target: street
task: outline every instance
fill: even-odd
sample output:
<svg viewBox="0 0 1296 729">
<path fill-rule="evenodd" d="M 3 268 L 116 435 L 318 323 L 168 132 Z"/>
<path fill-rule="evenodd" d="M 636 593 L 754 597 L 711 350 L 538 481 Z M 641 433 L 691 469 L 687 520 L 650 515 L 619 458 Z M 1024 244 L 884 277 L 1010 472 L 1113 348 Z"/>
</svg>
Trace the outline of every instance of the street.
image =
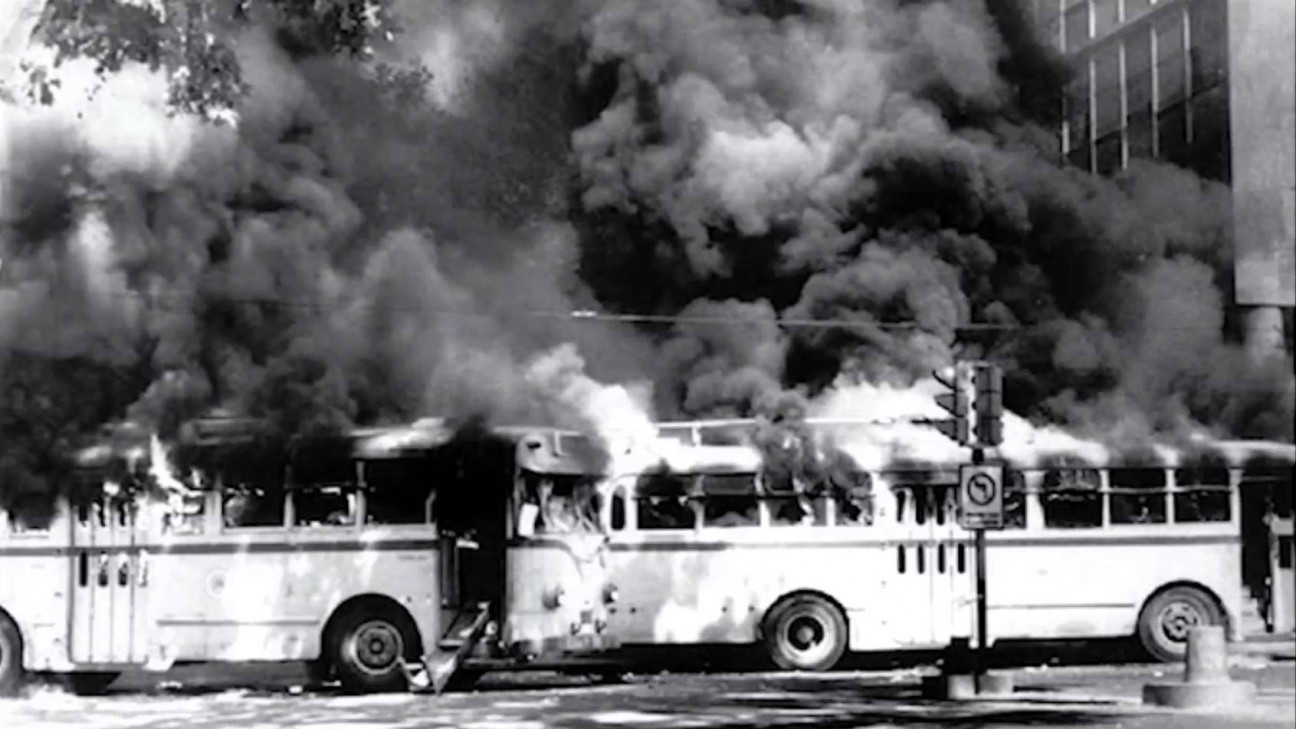
<svg viewBox="0 0 1296 729">
<path fill-rule="evenodd" d="M 457 727 L 461 729 L 624 727 L 987 727 L 1113 727 L 1201 729 L 1296 726 L 1296 663 L 1252 658 L 1234 659 L 1232 677 L 1255 682 L 1260 692 L 1252 705 L 1211 713 L 1181 713 L 1143 708 L 1137 701 L 1142 684 L 1156 677 L 1175 677 L 1178 667 L 1157 665 L 1035 667 L 1011 670 L 1018 688 L 1012 701 L 938 702 L 921 699 L 918 679 L 931 669 L 841 672 L 824 674 L 737 673 L 698 675 L 668 673 L 630 677 L 622 684 L 600 685 L 582 678 L 543 674 L 486 676 L 475 691 L 434 696 L 402 694 L 346 697 L 324 689 L 303 691 L 282 681 L 272 689 L 231 688 L 237 682 L 275 685 L 269 674 L 240 676 L 225 685 L 181 688 L 162 683 L 146 689 L 117 689 L 102 697 L 77 697 L 51 684 L 33 687 L 25 698 L 0 702 L 0 727 L 7 729 L 52 729 L 65 727 L 167 729 L 238 726 L 261 729 L 296 727 Z"/>
</svg>

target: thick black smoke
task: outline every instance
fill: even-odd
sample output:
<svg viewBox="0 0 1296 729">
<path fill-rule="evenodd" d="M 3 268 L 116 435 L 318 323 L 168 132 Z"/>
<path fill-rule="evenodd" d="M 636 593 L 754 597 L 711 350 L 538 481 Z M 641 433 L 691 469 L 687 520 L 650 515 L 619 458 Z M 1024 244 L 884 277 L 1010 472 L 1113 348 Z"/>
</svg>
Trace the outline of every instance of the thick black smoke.
<svg viewBox="0 0 1296 729">
<path fill-rule="evenodd" d="M 1253 361 L 1244 355 L 1224 311 L 1232 295 L 1228 189 L 1179 168 L 1138 162 L 1116 179 L 1097 178 L 1059 164 L 1053 127 L 1066 64 L 1041 43 L 1024 2 L 757 2 L 687 0 L 650 6 L 628 1 L 599 3 L 585 24 L 587 95 L 601 107 L 573 137 L 581 173 L 582 266 L 605 302 L 673 312 L 693 299 L 740 299 L 727 307 L 759 306 L 758 320 L 828 318 L 852 323 L 836 329 L 753 326 L 742 351 L 683 327 L 679 339 L 692 373 L 677 404 L 686 412 L 759 410 L 770 379 L 814 393 L 845 378 L 906 384 L 961 353 L 1005 362 L 1009 406 L 1032 417 L 1127 438 L 1206 427 L 1218 433 L 1291 439 L 1294 392 L 1291 360 Z M 958 329 L 971 323 L 1006 325 L 972 341 L 957 341 Z M 787 352 L 753 368 L 751 352 Z"/>
<path fill-rule="evenodd" d="M 74 62 L 52 109 L 3 106 L 8 155 L 0 204 L 0 402 L 6 483 L 40 481 L 51 453 L 103 422 L 125 416 L 170 435 L 181 421 L 214 406 L 268 418 L 281 434 L 295 435 L 437 414 L 587 425 L 600 394 L 581 369 L 602 382 L 652 381 L 658 416 L 763 415 L 794 420 L 816 393 L 852 378 L 905 386 L 961 351 L 1006 363 L 1009 406 L 1031 417 L 1128 436 L 1205 426 L 1221 434 L 1292 438 L 1292 362 L 1254 362 L 1232 340 L 1227 190 L 1182 170 L 1146 162 L 1109 181 L 1058 164 L 1052 127 L 1066 66 L 1040 43 L 1020 3 L 958 0 L 721 0 L 426 3 L 398 2 L 405 32 L 381 53 L 390 66 L 317 55 L 256 23 L 231 39 L 251 89 L 232 128 L 167 115 L 165 83 L 155 74 L 129 66 L 85 102 Z M 686 316 L 676 327 L 642 329 L 548 314 L 596 308 Z M 955 339 L 969 322 L 1012 326 L 971 345 Z M 805 318 L 844 320 L 849 328 L 782 326 Z M 425 63 L 431 75 L 408 71 L 410 58 Z"/>
</svg>

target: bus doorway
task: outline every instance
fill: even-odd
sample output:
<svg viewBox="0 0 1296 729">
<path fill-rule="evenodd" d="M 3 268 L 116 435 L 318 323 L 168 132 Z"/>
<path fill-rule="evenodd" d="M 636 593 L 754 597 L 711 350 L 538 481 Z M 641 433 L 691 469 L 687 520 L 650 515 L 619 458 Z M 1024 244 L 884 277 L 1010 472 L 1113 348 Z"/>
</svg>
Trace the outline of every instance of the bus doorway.
<svg viewBox="0 0 1296 729">
<path fill-rule="evenodd" d="M 1248 594 L 1253 598 L 1266 633 L 1287 633 L 1296 629 L 1296 619 L 1293 594 L 1294 586 L 1292 558 L 1293 480 L 1291 470 L 1278 467 L 1251 467 L 1243 471 L 1239 489 L 1241 506 L 1242 568 L 1244 585 Z"/>
<path fill-rule="evenodd" d="M 139 518 L 137 501 L 124 495 L 106 494 L 97 489 L 85 491 L 76 498 L 72 510 L 71 563 L 70 657 L 74 663 L 87 666 L 104 665 L 143 664 L 147 656 L 146 629 L 147 564 L 141 545 L 145 542 L 138 530 L 148 520 Z"/>
</svg>

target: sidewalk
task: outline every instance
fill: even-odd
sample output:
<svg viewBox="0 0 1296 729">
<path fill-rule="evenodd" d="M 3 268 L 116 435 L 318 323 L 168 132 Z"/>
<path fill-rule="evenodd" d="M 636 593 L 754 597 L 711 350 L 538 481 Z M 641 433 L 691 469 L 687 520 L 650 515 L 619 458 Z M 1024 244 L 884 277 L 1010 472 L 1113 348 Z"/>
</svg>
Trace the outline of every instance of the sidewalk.
<svg viewBox="0 0 1296 729">
<path fill-rule="evenodd" d="M 1266 656 L 1274 660 L 1282 660 L 1291 661 L 1296 660 L 1296 634 L 1292 633 L 1278 634 L 1262 633 L 1246 636 L 1241 642 L 1230 645 L 1230 653 L 1235 655 Z"/>
</svg>

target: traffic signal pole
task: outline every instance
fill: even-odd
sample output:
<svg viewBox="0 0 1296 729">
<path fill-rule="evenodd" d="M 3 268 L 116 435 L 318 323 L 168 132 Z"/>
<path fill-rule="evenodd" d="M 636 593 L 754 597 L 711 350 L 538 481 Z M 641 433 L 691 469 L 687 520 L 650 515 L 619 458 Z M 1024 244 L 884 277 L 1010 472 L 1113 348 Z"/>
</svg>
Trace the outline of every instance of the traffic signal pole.
<svg viewBox="0 0 1296 729">
<path fill-rule="evenodd" d="M 958 362 L 954 366 L 934 373 L 936 381 L 948 388 L 948 392 L 936 395 L 936 402 L 951 418 L 933 423 L 937 429 L 961 445 L 971 448 L 971 465 L 960 467 L 959 524 L 974 533 L 975 597 L 975 621 L 976 643 L 968 657 L 972 676 L 967 676 L 965 668 L 952 668 L 957 651 L 949 653 L 940 691 L 944 698 L 959 698 L 969 691 L 973 694 L 996 694 L 1011 690 L 1011 684 L 1003 677 L 992 677 L 988 674 L 990 641 L 988 631 L 987 553 L 986 529 L 1003 529 L 1003 469 L 1001 465 L 987 463 L 985 449 L 998 446 L 1002 441 L 1002 370 L 989 362 Z"/>
</svg>

